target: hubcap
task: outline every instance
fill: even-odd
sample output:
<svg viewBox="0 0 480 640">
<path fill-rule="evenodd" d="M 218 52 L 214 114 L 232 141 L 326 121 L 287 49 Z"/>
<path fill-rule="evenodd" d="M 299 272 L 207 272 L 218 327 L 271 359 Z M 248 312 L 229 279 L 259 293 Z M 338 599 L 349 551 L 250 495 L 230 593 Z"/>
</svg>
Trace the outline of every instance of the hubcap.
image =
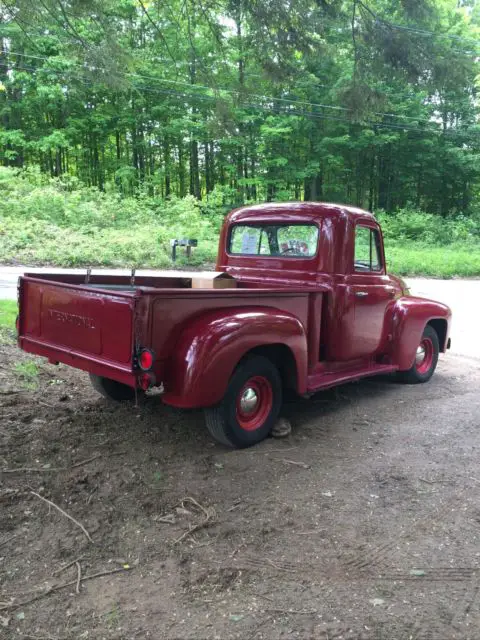
<svg viewBox="0 0 480 640">
<path fill-rule="evenodd" d="M 424 361 L 426 353 L 425 349 L 423 345 L 419 345 L 417 349 L 416 354 L 416 361 L 417 365 L 421 364 Z"/>
<path fill-rule="evenodd" d="M 240 409 L 243 414 L 250 414 L 254 412 L 258 404 L 258 396 L 255 390 L 251 387 L 247 387 L 244 391 L 241 397 L 240 402 Z"/>
<path fill-rule="evenodd" d="M 434 355 L 434 349 L 433 344 L 430 338 L 424 337 L 421 342 L 417 349 L 415 359 L 415 365 L 416 369 L 419 373 L 423 375 L 428 373 L 433 363 Z"/>
<path fill-rule="evenodd" d="M 254 431 L 261 428 L 270 414 L 273 404 L 273 390 L 270 381 L 264 376 L 258 375 L 250 378 L 239 391 L 236 400 L 236 418 L 240 427 L 246 431 Z"/>
</svg>

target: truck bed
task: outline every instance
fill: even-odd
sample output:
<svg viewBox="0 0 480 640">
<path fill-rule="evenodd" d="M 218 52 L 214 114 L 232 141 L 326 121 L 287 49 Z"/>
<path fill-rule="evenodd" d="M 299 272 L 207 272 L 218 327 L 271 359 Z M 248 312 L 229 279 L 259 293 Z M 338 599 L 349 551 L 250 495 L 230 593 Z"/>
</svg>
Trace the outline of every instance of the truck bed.
<svg viewBox="0 0 480 640">
<path fill-rule="evenodd" d="M 159 382 L 178 338 L 189 320 L 203 313 L 223 308 L 272 307 L 295 315 L 307 330 L 311 315 L 310 297 L 322 298 L 318 288 L 283 288 L 259 289 L 258 285 L 240 282 L 238 288 L 224 289 L 190 289 L 190 278 L 181 275 L 167 276 L 138 276 L 133 282 L 129 276 L 92 274 L 86 283 L 86 275 L 70 274 L 27 274 L 19 279 L 19 305 L 20 309 L 19 344 L 23 350 L 48 358 L 50 362 L 59 362 L 136 387 L 135 354 L 140 346 L 152 349 L 156 355 L 155 369 Z M 314 320 L 318 324 L 317 335 L 320 327 L 319 317 Z"/>
</svg>

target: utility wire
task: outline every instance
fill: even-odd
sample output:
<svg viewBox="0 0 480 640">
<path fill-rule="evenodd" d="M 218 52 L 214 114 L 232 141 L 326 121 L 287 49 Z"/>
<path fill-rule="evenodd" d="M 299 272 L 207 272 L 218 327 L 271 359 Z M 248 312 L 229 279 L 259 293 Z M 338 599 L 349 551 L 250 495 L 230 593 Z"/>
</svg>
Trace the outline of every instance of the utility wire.
<svg viewBox="0 0 480 640">
<path fill-rule="evenodd" d="M 427 129 L 394 123 L 369 121 L 357 122 L 353 122 L 347 118 L 336 117 L 330 114 L 329 115 L 303 110 L 294 109 L 284 106 L 282 110 L 267 105 L 248 102 L 240 102 L 238 106 L 248 109 L 253 109 L 267 111 L 276 115 L 299 116 L 305 118 L 339 122 L 346 125 L 359 127 L 364 129 L 368 128 L 372 129 L 390 129 L 421 134 L 432 134 L 437 135 L 442 134 L 451 137 L 457 136 L 461 138 L 464 143 L 466 140 L 465 135 L 467 131 L 449 129 L 446 131 L 439 129 Z M 206 95 L 191 95 L 172 90 L 164 90 L 149 86 L 132 86 L 135 90 L 155 93 L 183 98 L 184 102 L 192 98 L 209 101 L 213 106 L 217 101 L 217 97 Z M 25 71 L 30 71 L 35 72 L 39 70 L 37 67 L 29 67 L 25 66 L 18 69 Z M 94 87 L 93 83 L 84 81 L 82 78 L 75 77 L 75 79 L 80 81 L 83 85 Z M 60 74 L 66 73 L 59 70 L 49 70 L 49 72 Z M 4 63 L 0 63 L 0 67 L 9 67 Z M 470 138 L 472 142 L 478 142 L 474 138 Z M 434 124 L 431 120 L 428 124 Z M 468 131 L 469 134 L 473 132 Z"/>
<path fill-rule="evenodd" d="M 337 107 L 316 103 L 312 103 L 287 99 L 274 98 L 257 94 L 244 93 L 242 95 L 247 98 L 251 97 L 269 102 L 273 100 L 282 102 L 285 106 L 286 111 L 282 111 L 282 113 L 293 113 L 292 109 L 286 108 L 292 105 L 310 106 L 316 108 L 330 108 L 342 112 L 351 113 L 352 110 L 342 107 Z M 213 95 L 209 95 L 193 93 L 189 96 L 186 92 L 196 87 L 187 83 L 179 83 L 185 87 L 184 93 L 163 91 L 155 87 L 144 85 L 133 85 L 133 88 L 140 89 L 156 93 L 176 95 L 198 99 L 205 99 L 215 102 L 218 98 Z M 16 70 L 22 70 L 34 72 L 43 71 L 50 73 L 66 75 L 67 71 L 40 68 L 24 65 L 21 67 L 15 67 Z M 428 124 L 434 124 L 433 120 L 422 119 L 413 117 L 387 113 L 377 113 L 373 114 L 383 117 L 405 118 Z M 372 127 L 374 125 L 389 126 L 402 129 L 415 130 L 419 130 L 407 124 L 395 123 L 372 123 Z M 329 118 L 321 114 L 309 112 L 304 109 L 295 113 L 313 117 L 320 116 L 325 119 Z M 329 119 L 353 123 L 350 119 L 342 119 L 330 117 Z M 244 101 L 236 104 L 240 106 L 249 106 L 253 103 Z M 254 104 L 259 108 L 263 108 L 269 111 L 273 110 L 269 106 Z M 0 63 L 0 66 L 10 68 L 6 63 Z M 83 83 L 89 86 L 94 86 L 93 83 Z M 81 80 L 77 75 L 74 79 Z M 163 82 L 159 78 L 157 82 Z"/>
<path fill-rule="evenodd" d="M 192 84 L 185 81 L 174 80 L 135 73 L 118 72 L 118 75 L 135 79 L 146 80 L 177 86 L 182 86 L 186 90 L 195 92 L 199 90 L 204 91 L 210 91 L 217 95 L 224 93 L 231 95 L 251 98 L 273 102 L 299 106 L 304 107 L 310 107 L 324 109 L 346 113 L 353 113 L 352 109 L 335 105 L 331 105 L 288 98 L 282 98 L 220 87 L 215 88 L 207 85 Z M 414 116 L 401 115 L 387 112 L 372 112 L 372 115 L 383 117 L 403 118 L 409 120 L 430 124 L 431 120 Z M 103 67 L 85 64 L 73 63 L 72 66 L 80 68 L 85 71 L 98 71 L 106 73 L 111 73 L 111 71 Z M 24 57 L 46 61 L 51 61 L 49 57 L 30 54 L 25 54 L 13 51 L 8 51 L 8 54 L 17 57 Z"/>
<path fill-rule="evenodd" d="M 480 47 L 480 43 L 477 39 L 471 38 L 467 38 L 453 34 L 435 32 L 390 22 L 384 18 L 380 16 L 361 0 L 356 0 L 357 4 L 364 8 L 376 21 L 382 23 L 390 28 L 413 33 L 420 35 L 439 38 L 447 38 L 461 42 L 468 42 L 473 43 L 476 47 Z"/>
<path fill-rule="evenodd" d="M 438 129 L 423 129 L 398 123 L 373 122 L 364 120 L 364 124 L 345 118 L 341 118 L 309 111 L 305 110 L 295 110 L 286 106 L 281 110 L 262 104 L 247 102 L 239 102 L 236 106 L 247 108 L 260 109 L 265 111 L 272 112 L 277 115 L 296 115 L 312 119 L 316 119 L 329 120 L 367 128 L 378 128 L 376 129 L 388 128 L 425 134 L 425 133 L 455 135 L 464 137 L 464 132 L 450 129 L 444 132 Z M 144 91 L 166 95 L 172 95 L 177 97 L 181 97 L 185 100 L 192 98 L 209 101 L 213 106 L 218 100 L 215 96 L 198 94 L 193 95 L 183 92 L 168 90 L 162 90 L 154 87 L 142 85 L 134 85 L 133 88 L 138 91 Z M 39 68 L 23 66 L 16 69 L 35 72 L 39 70 Z M 82 78 L 74 77 L 86 86 L 94 86 L 92 82 L 87 82 Z M 49 73 L 64 74 L 59 70 L 48 70 Z M 0 66 L 9 67 L 4 63 L 0 63 Z M 434 121 L 424 121 L 430 124 L 434 124 Z"/>
</svg>

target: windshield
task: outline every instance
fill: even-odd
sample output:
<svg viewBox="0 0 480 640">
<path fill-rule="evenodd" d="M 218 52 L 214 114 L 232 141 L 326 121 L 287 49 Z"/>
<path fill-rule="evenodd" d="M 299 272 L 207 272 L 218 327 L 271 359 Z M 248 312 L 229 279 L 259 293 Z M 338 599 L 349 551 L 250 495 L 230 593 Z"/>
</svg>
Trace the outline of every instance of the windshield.
<svg viewBox="0 0 480 640">
<path fill-rule="evenodd" d="M 303 258 L 313 257 L 316 253 L 318 240 L 318 227 L 312 224 L 277 225 L 267 224 L 239 225 L 234 225 L 230 233 L 229 248 L 229 253 L 235 255 L 277 256 Z"/>
</svg>

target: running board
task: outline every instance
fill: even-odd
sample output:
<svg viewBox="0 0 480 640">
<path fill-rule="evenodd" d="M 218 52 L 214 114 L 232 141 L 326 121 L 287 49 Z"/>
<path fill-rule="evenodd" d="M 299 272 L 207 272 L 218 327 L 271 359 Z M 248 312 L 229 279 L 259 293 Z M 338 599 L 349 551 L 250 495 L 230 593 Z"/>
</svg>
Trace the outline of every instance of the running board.
<svg viewBox="0 0 480 640">
<path fill-rule="evenodd" d="M 392 373 L 398 370 L 398 366 L 394 365 L 383 365 L 380 364 L 348 371 L 331 372 L 327 373 L 323 372 L 317 373 L 307 377 L 307 393 L 311 394 L 323 389 L 329 388 L 338 385 L 358 380 L 366 377 Z"/>
</svg>

